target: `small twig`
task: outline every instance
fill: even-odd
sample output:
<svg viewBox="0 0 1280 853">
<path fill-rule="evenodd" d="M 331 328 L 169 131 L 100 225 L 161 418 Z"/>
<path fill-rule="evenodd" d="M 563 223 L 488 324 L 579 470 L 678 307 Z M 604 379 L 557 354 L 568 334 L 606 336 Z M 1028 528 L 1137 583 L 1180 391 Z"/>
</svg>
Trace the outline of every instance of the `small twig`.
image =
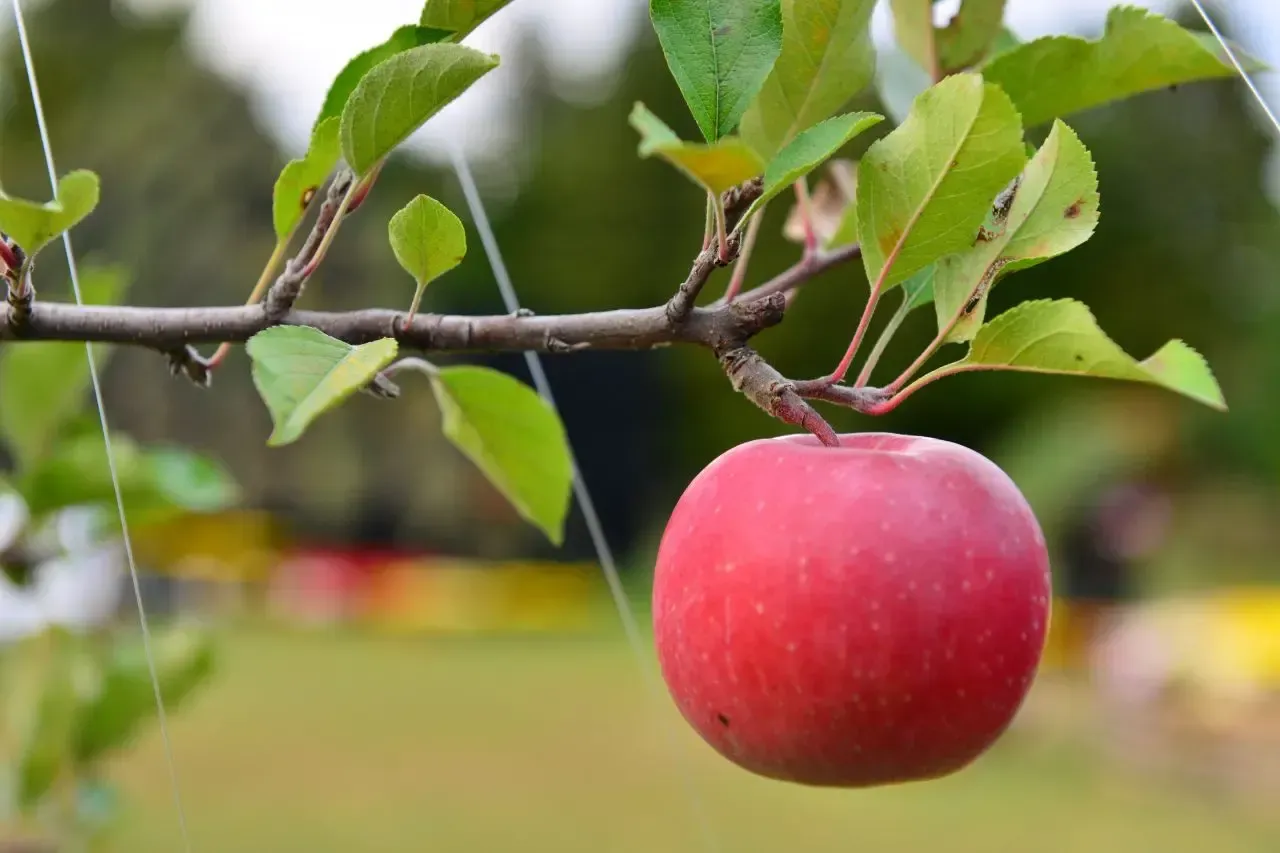
<svg viewBox="0 0 1280 853">
<path fill-rule="evenodd" d="M 785 294 L 794 290 L 816 276 L 830 269 L 861 257 L 860 247 L 854 244 L 826 252 L 820 251 L 808 260 L 804 259 L 769 281 L 741 295 L 736 302 L 747 302 L 765 298 L 778 294 Z M 723 300 L 712 303 L 713 307 L 723 304 Z"/>
<path fill-rule="evenodd" d="M 761 228 L 764 211 L 763 207 L 752 215 L 747 225 L 735 267 L 729 284 L 722 300 L 727 303 L 733 301 L 741 291 L 749 268 L 750 259 Z"/>
<path fill-rule="evenodd" d="M 719 264 L 717 248 L 713 245 L 702 251 L 695 260 L 689 274 L 666 305 L 666 314 L 670 323 L 674 326 L 684 322 L 695 307 L 698 296 L 713 272 Z"/>
<path fill-rule="evenodd" d="M 892 411 L 908 398 L 927 385 L 946 377 L 975 371 L 995 369 L 988 365 L 955 363 L 942 366 L 917 379 L 898 391 L 892 391 L 888 388 L 881 389 L 886 395 L 885 399 L 871 407 L 867 414 L 878 415 L 883 415 Z"/>
<path fill-rule="evenodd" d="M 275 247 L 245 303 L 247 305 L 254 305 L 260 301 L 275 277 L 278 267 L 282 262 L 298 226 L 295 224 L 294 229 L 286 239 L 278 241 Z M 231 344 L 224 341 L 206 363 L 208 368 L 215 369 L 224 361 L 231 348 Z M 308 208 L 312 200 L 308 199 Z"/>
<path fill-rule="evenodd" d="M 303 246 L 296 256 L 285 264 L 285 269 L 270 287 L 262 309 L 269 321 L 278 322 L 293 308 L 307 281 L 322 260 L 341 222 L 343 214 L 352 201 L 357 185 L 353 173 L 346 169 L 341 169 L 330 184 L 325 201 Z"/>
<path fill-rule="evenodd" d="M 405 357 L 390 365 L 382 371 L 381 375 L 388 378 L 400 372 L 410 370 L 421 373 L 429 377 L 439 376 L 440 371 L 436 366 L 427 360 L 417 357 Z"/>
<path fill-rule="evenodd" d="M 881 414 L 881 408 L 890 396 L 884 389 L 865 387 L 856 388 L 851 386 L 837 384 L 833 385 L 811 381 L 793 382 L 793 387 L 800 396 L 809 399 L 815 399 L 838 404 L 863 414 Z"/>
<path fill-rule="evenodd" d="M 195 385 L 206 388 L 211 385 L 212 372 L 217 365 L 213 358 L 204 359 L 195 348 L 189 345 L 166 351 L 165 354 L 168 361 L 171 374 L 175 376 L 181 375 L 185 376 Z M 220 346 L 218 353 L 229 351 L 230 345 L 225 342 Z"/>
<path fill-rule="evenodd" d="M 15 273 L 17 280 L 10 276 L 6 276 L 7 285 L 8 325 L 15 330 L 22 330 L 29 322 L 35 298 L 35 289 L 32 282 L 30 264 L 23 264 Z"/>
<path fill-rule="evenodd" d="M 741 217 L 760 195 L 763 189 L 762 182 L 757 178 L 725 193 L 716 207 L 717 214 L 716 221 L 718 230 L 722 226 L 733 231 L 725 234 L 726 242 L 723 248 L 708 244 L 696 258 L 690 272 L 666 305 L 667 317 L 673 326 L 680 325 L 693 309 L 704 286 L 717 266 L 727 266 L 735 260 L 742 245 L 742 236 L 737 227 Z"/>
</svg>

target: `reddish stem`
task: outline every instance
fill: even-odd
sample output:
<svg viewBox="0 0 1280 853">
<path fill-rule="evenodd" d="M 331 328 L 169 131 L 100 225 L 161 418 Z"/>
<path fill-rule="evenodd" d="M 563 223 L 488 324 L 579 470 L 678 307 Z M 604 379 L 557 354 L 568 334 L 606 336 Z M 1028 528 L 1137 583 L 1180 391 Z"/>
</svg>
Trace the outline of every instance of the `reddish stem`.
<svg viewBox="0 0 1280 853">
<path fill-rule="evenodd" d="M 825 380 L 832 384 L 843 381 L 852 365 L 857 352 L 866 334 L 883 290 L 884 284 L 904 242 L 900 239 L 893 249 L 885 259 L 880 272 L 874 284 L 863 313 L 847 351 L 835 370 Z"/>
<path fill-rule="evenodd" d="M 817 253 L 818 247 L 818 242 L 813 220 L 812 203 L 806 180 L 802 178 L 794 183 L 794 187 L 804 236 L 804 255 L 807 259 Z"/>
<path fill-rule="evenodd" d="M 730 282 L 724 296 L 724 302 L 730 303 L 740 294 L 745 281 L 751 254 L 759 233 L 764 211 L 763 208 L 754 214 L 748 224 Z"/>
<path fill-rule="evenodd" d="M 6 241 L 0 239 L 0 259 L 9 270 L 16 272 L 21 267 L 21 263 L 13 249 Z"/>
</svg>

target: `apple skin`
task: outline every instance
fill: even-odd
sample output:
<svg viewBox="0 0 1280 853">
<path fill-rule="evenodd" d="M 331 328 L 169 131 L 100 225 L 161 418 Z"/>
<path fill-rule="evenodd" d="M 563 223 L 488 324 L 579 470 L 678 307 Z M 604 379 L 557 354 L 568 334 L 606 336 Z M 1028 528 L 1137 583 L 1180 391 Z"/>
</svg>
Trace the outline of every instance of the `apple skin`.
<svg viewBox="0 0 1280 853">
<path fill-rule="evenodd" d="M 968 448 L 942 440 L 884 433 L 840 435 L 841 447 L 826 447 L 808 435 L 749 441 L 722 454 L 695 478 L 677 503 L 659 546 L 653 590 L 653 625 L 661 673 L 681 714 L 707 743 L 735 764 L 764 777 L 814 786 L 863 787 L 938 778 L 968 766 L 1002 735 L 1026 697 L 1043 652 L 1050 613 L 1050 567 L 1041 529 L 1022 493 L 996 464 Z"/>
</svg>

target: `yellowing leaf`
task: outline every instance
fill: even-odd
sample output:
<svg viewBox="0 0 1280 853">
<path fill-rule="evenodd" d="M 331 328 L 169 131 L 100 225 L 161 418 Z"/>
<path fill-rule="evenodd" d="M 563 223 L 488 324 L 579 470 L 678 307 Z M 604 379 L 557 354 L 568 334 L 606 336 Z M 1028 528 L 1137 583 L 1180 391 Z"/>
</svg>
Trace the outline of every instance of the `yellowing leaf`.
<svg viewBox="0 0 1280 853">
<path fill-rule="evenodd" d="M 253 362 L 252 370 L 253 380 L 272 417 L 275 429 L 268 440 L 268 445 L 279 446 L 296 441 L 316 418 L 335 407 L 366 385 L 395 358 L 399 347 L 395 339 L 385 338 L 359 346 L 353 346 L 310 327 L 298 326 L 276 326 L 258 333 L 248 341 L 247 350 Z"/>
<path fill-rule="evenodd" d="M 985 369 L 1086 376 L 1141 382 L 1161 386 L 1216 409 L 1227 409 L 1222 393 L 1204 358 L 1181 340 L 1170 341 L 1145 360 L 1137 361 L 1127 354 L 1101 330 L 1089 309 L 1075 300 L 1037 300 L 1022 303 L 983 326 L 973 339 L 969 354 L 959 362 L 938 369 L 933 375 Z"/>
<path fill-rule="evenodd" d="M 715 195 L 719 195 L 736 186 L 761 174 L 765 165 L 753 149 L 736 137 L 727 137 L 711 144 L 683 142 L 671 129 L 641 103 L 636 103 L 629 122 L 641 134 L 640 157 L 657 156 L 674 166 L 696 183 Z"/>
</svg>

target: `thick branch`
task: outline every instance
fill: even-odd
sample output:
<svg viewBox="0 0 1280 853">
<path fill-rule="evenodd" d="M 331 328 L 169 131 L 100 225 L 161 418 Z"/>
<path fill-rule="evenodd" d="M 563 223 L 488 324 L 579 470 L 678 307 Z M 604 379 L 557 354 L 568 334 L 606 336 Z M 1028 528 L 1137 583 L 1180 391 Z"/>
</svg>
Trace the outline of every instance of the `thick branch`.
<svg viewBox="0 0 1280 853">
<path fill-rule="evenodd" d="M 391 336 L 407 348 L 435 351 L 516 351 L 566 352 L 587 349 L 648 349 L 672 343 L 694 343 L 717 349 L 740 343 L 782 320 L 784 308 L 780 299 L 694 309 L 683 323 L 672 324 L 665 306 L 552 316 L 523 315 L 459 316 L 420 314 L 406 324 L 407 313 L 379 308 L 349 312 L 292 311 L 282 319 L 282 323 L 312 326 L 332 336 L 356 344 Z M 243 342 L 272 324 L 260 307 L 153 308 L 90 306 L 36 302 L 21 330 L 0 323 L 0 342 L 23 340 L 91 341 L 143 346 L 167 352 L 180 351 L 188 345 L 226 341 Z"/>
<path fill-rule="evenodd" d="M 739 346 L 718 354 L 722 365 L 734 388 L 771 415 L 786 423 L 802 427 L 815 435 L 827 446 L 839 446 L 839 440 L 831 426 L 797 394 L 794 383 L 786 378 L 749 347 Z M 775 297 L 770 301 L 781 301 L 781 297 Z"/>
<path fill-rule="evenodd" d="M 695 306 L 696 297 L 716 266 L 732 262 L 741 244 L 738 223 L 762 189 L 756 180 L 725 194 L 724 203 L 733 232 L 727 261 L 712 246 L 700 253 L 688 278 L 668 303 L 650 308 L 542 316 L 526 312 L 496 316 L 409 315 L 401 310 L 369 309 L 342 313 L 292 310 L 293 304 L 324 249 L 316 243 L 333 228 L 361 188 L 351 191 L 351 176 L 342 175 L 333 183 L 316 225 L 298 257 L 289 263 L 262 306 L 175 308 L 116 307 L 35 302 L 27 306 L 7 306 L 8 323 L 0 323 L 0 343 L 35 340 L 97 342 L 149 347 L 167 355 L 173 373 L 184 373 L 198 384 L 208 384 L 210 364 L 193 349 L 198 343 L 242 343 L 268 327 L 285 324 L 309 326 L 355 345 L 386 337 L 397 339 L 403 348 L 439 352 L 539 351 L 558 354 L 591 349 L 644 350 L 681 342 L 704 346 L 715 354 L 736 389 L 779 420 L 808 429 L 827 444 L 839 443 L 833 429 L 803 398 L 824 399 L 866 412 L 885 402 L 877 391 L 828 384 L 796 383 L 782 375 L 746 344 L 754 335 L 782 321 L 790 293 L 814 276 L 859 256 L 857 246 L 809 256 L 785 273 L 726 304 L 723 299 L 703 309 Z M 384 379 L 371 390 L 395 397 L 395 385 Z"/>
</svg>

